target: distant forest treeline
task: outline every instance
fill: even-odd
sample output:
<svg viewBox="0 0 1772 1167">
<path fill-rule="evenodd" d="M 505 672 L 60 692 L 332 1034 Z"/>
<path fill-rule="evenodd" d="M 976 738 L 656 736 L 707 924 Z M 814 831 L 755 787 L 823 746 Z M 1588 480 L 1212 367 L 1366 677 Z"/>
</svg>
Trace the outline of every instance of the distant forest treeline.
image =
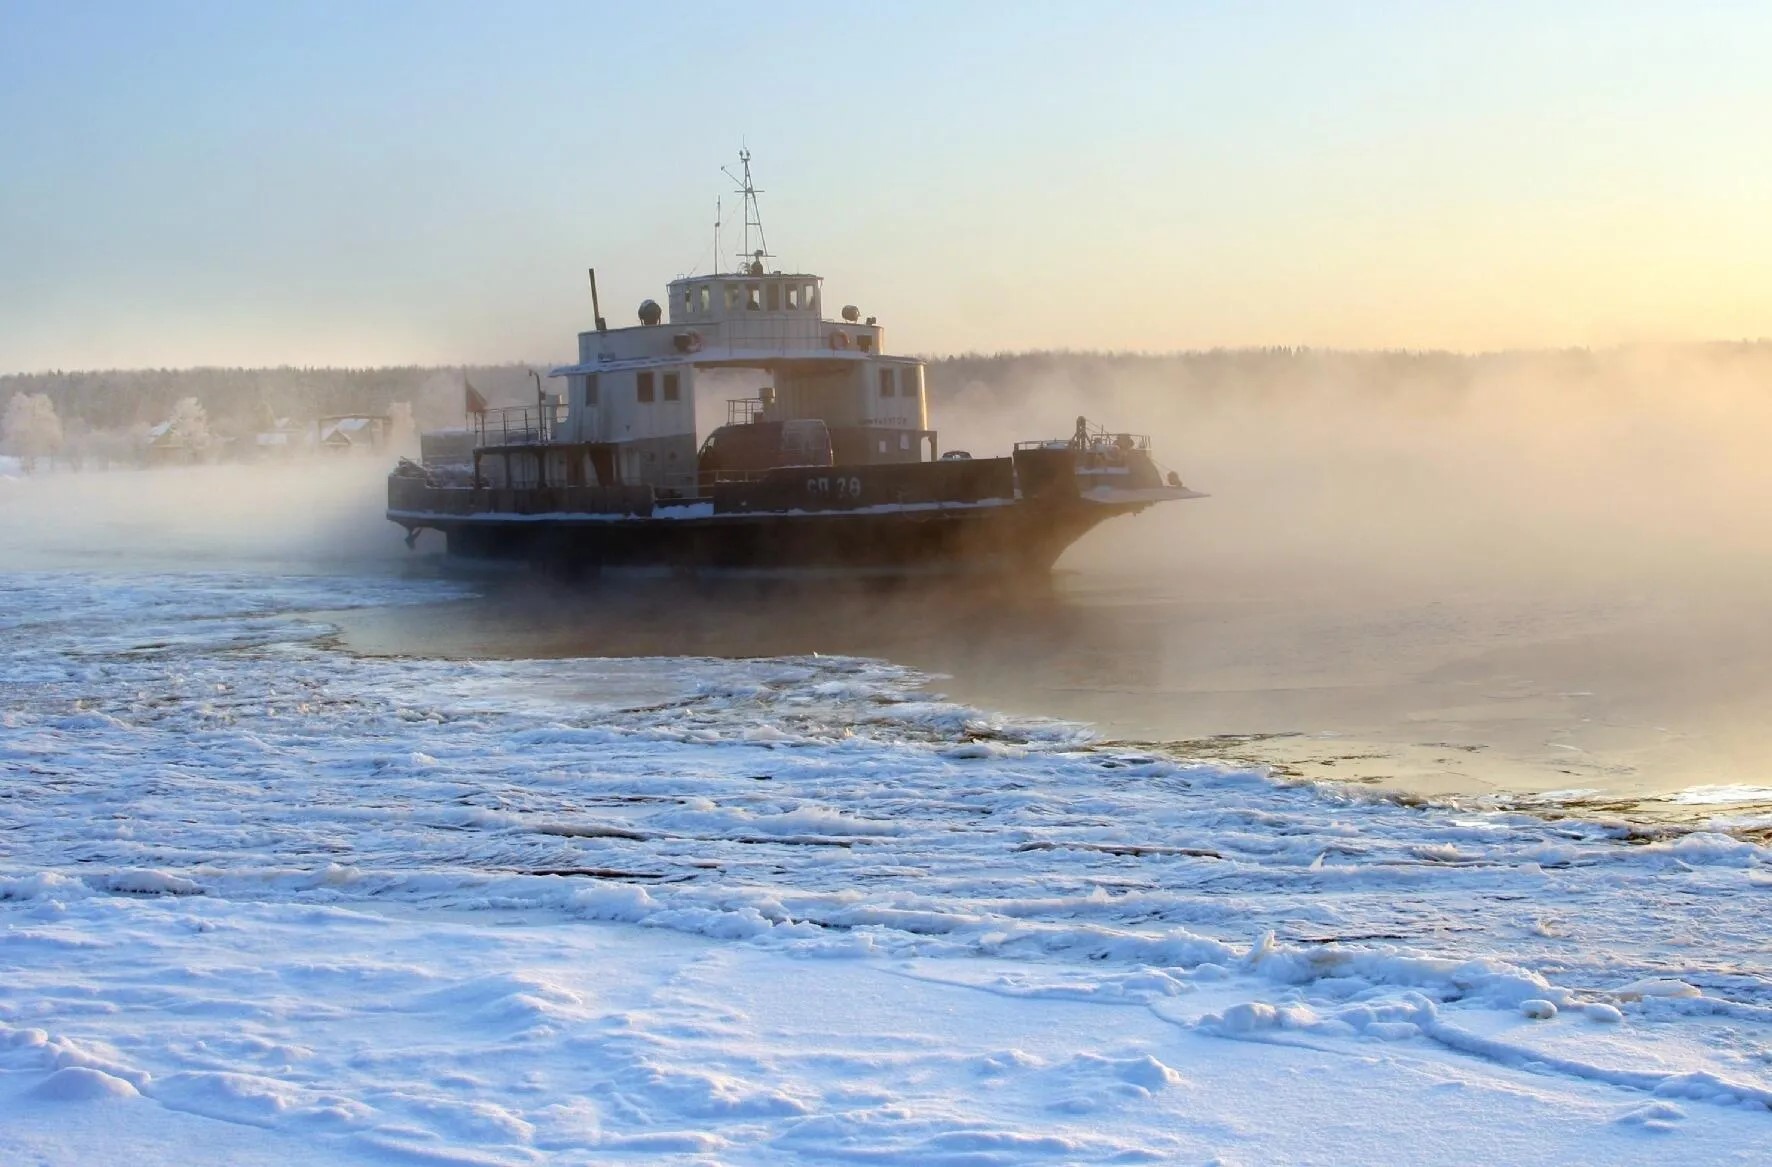
<svg viewBox="0 0 1772 1167">
<path fill-rule="evenodd" d="M 1379 396 L 1396 395 L 1417 403 L 1461 397 L 1490 380 L 1527 376 L 1571 388 L 1636 385 L 1648 380 L 1700 376 L 1762 387 L 1772 395 L 1772 340 L 1671 346 L 1546 350 L 1471 355 L 1436 351 L 1353 351 L 1298 348 L 1230 349 L 1155 355 L 1077 352 L 970 354 L 929 359 L 927 382 L 933 403 L 981 394 L 1008 406 L 1021 392 L 1060 385 L 1087 400 L 1092 390 L 1113 391 L 1130 384 L 1160 386 L 1167 392 L 1198 401 L 1279 397 L 1325 386 Z M 46 395 L 70 431 L 123 431 L 156 424 L 168 417 L 178 399 L 196 396 L 216 433 L 241 436 L 264 428 L 280 417 L 304 421 L 331 414 L 384 413 L 396 402 L 410 402 L 421 428 L 461 424 L 464 377 L 494 404 L 527 403 L 535 392 L 530 365 L 510 364 L 448 368 L 427 367 L 107 370 L 0 375 L 0 404 L 17 393 Z M 561 386 L 545 378 L 546 366 L 534 366 L 551 392 Z"/>
<path fill-rule="evenodd" d="M 1529 382 L 1575 390 L 1628 390 L 1654 383 L 1673 390 L 1684 377 L 1760 386 L 1772 396 L 1772 340 L 1585 349 L 1525 350 L 1475 354 L 1441 351 L 1316 349 L 1301 347 L 1208 350 L 1158 355 L 1082 352 L 968 354 L 931 360 L 927 376 L 931 397 L 936 400 L 983 387 L 1006 399 L 1033 388 L 1070 387 L 1086 398 L 1091 391 L 1160 386 L 1170 394 L 1204 402 L 1285 397 L 1312 390 L 1329 389 L 1375 397 L 1400 396 L 1417 403 L 1457 400 L 1489 384 Z"/>
<path fill-rule="evenodd" d="M 236 437 L 268 428 L 279 417 L 308 422 L 321 416 L 358 413 L 385 414 L 394 403 L 411 402 L 420 425 L 428 427 L 462 423 L 464 377 L 494 403 L 533 400 L 534 388 L 529 366 L 514 364 L 460 368 L 409 367 L 353 368 L 218 368 L 70 371 L 0 375 L 0 404 L 18 393 L 47 395 L 65 426 L 94 431 L 123 431 L 164 422 L 181 398 L 196 397 L 205 408 L 211 431 Z M 538 369 L 546 383 L 546 367 Z"/>
</svg>

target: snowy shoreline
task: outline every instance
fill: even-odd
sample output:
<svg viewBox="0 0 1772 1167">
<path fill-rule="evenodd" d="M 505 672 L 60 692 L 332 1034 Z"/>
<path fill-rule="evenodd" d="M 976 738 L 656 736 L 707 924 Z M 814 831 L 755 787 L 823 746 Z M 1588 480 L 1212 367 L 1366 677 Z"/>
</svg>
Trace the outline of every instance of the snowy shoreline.
<svg viewBox="0 0 1772 1167">
<path fill-rule="evenodd" d="M 140 1141 L 142 1162 L 194 1161 L 168 1146 L 224 1123 L 234 1163 L 299 1147 L 303 1161 L 600 1162 L 672 1151 L 691 1161 L 1071 1162 L 1204 1160 L 1411 1161 L 1427 1155 L 1391 1142 L 1426 1124 L 1446 1161 L 1745 1161 L 1772 1121 L 1772 987 L 1759 963 L 1772 929 L 1752 907 L 1772 886 L 1772 852 L 1750 840 L 1700 830 L 1622 841 L 1617 826 L 1388 800 L 1096 742 L 1078 725 L 1005 718 L 929 698 L 915 673 L 859 659 L 455 661 L 355 657 L 328 646 L 307 611 L 442 599 L 452 584 L 207 573 L 131 578 L 65 573 L 13 574 L 0 624 L 0 834 L 9 844 L 0 865 L 0 1151 L 74 1163 L 95 1128 Z M 1467 1139 L 1491 1103 L 1536 1116 L 1507 1150 L 1474 1155 Z M 1310 1141 L 1304 1106 L 1347 1110 Z M 1346 1079 L 1325 1084 L 1305 1065 L 1326 1057 Z M 1384 1120 L 1365 1113 L 1380 1091 L 1400 1099 Z M 1071 1017 L 1114 1005 L 1098 1033 Z M 446 1069 L 487 1057 L 498 1074 Z M 593 691 L 643 699 L 586 704 Z"/>
</svg>

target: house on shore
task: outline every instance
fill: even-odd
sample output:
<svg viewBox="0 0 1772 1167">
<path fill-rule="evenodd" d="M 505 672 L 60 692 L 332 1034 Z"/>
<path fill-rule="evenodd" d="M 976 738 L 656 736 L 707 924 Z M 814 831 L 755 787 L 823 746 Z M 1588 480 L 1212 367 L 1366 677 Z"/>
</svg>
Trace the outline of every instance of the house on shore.
<svg viewBox="0 0 1772 1167">
<path fill-rule="evenodd" d="M 387 448 L 391 431 L 391 419 L 386 415 L 351 414 L 323 417 L 318 420 L 318 448 L 324 451 L 341 454 L 360 452 L 379 452 Z"/>
</svg>

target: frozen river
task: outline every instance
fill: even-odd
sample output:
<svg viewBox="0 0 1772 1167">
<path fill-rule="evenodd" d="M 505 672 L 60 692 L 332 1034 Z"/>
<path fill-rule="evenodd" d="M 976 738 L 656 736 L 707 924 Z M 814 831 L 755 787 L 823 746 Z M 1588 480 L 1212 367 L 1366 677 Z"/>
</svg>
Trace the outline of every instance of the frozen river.
<svg viewBox="0 0 1772 1167">
<path fill-rule="evenodd" d="M 0 580 L 0 1158 L 14 1162 L 752 1163 L 1758 1162 L 1772 1119 L 1772 925 L 1761 908 L 1772 882 L 1749 773 L 1716 771 L 1661 787 L 1640 752 L 1622 812 L 1562 793 L 1525 814 L 1484 769 L 1460 799 L 1396 798 L 1397 774 L 1328 786 L 1237 759 L 1294 744 L 1317 763 L 1506 753 L 1524 775 L 1541 763 L 1505 723 L 1544 725 L 1601 703 L 1621 718 L 1651 685 L 1625 661 L 1580 674 L 1570 638 L 1641 649 L 1680 618 L 1662 598 L 1568 593 L 1569 608 L 1459 601 L 1448 618 L 1359 598 L 1304 614 L 1277 594 L 1133 582 L 1084 566 L 1050 592 L 1012 597 L 833 596 L 830 606 L 763 593 L 695 605 L 680 592 L 541 592 L 503 582 L 414 577 L 377 558 L 303 566 L 278 548 L 221 556 L 169 524 L 154 553 L 119 562 L 11 512 L 12 538 L 33 552 Z M 1710 806 L 1668 801 L 1674 790 L 1727 787 Z M 1561 743 L 1599 756 L 1636 747 L 1593 737 Z M 1603 766 L 1586 762 L 1569 786 L 1599 788 Z M 1675 825 L 1641 808 L 1685 806 Z"/>
</svg>

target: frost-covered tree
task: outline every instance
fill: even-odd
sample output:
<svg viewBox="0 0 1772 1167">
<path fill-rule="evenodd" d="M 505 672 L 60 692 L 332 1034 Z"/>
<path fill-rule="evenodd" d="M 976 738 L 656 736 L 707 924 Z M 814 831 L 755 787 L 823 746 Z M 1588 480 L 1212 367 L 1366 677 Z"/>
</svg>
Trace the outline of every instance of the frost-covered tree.
<svg viewBox="0 0 1772 1167">
<path fill-rule="evenodd" d="M 44 394 L 15 393 L 8 402 L 3 421 L 0 425 L 0 440 L 8 452 L 19 458 L 26 473 L 34 470 L 39 459 L 52 457 L 62 447 L 63 437 L 61 422 L 49 397 Z"/>
<path fill-rule="evenodd" d="M 175 444 L 194 450 L 202 450 L 211 443 L 207 412 L 199 399 L 192 395 L 178 399 L 169 418 L 168 438 Z"/>
</svg>

